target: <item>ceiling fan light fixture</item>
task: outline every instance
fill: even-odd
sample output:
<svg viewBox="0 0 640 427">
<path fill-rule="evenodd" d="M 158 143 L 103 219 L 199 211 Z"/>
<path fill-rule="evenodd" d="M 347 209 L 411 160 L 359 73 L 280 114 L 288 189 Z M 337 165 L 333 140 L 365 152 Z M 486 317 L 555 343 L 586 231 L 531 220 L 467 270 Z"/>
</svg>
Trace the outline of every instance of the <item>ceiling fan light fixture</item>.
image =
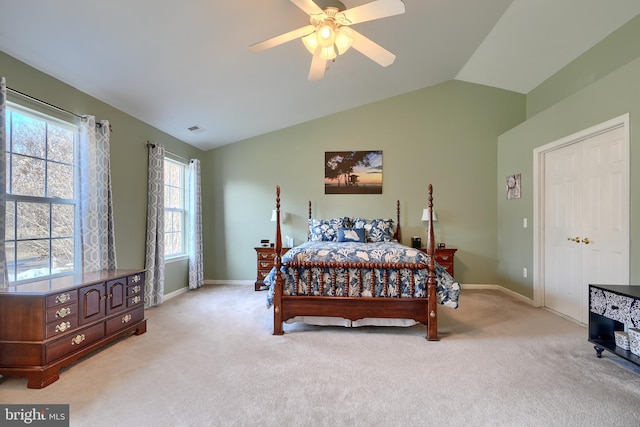
<svg viewBox="0 0 640 427">
<path fill-rule="evenodd" d="M 341 27 L 337 32 L 335 41 L 335 45 L 340 55 L 344 54 L 351 46 L 354 40 L 351 37 L 351 31 L 349 28 Z"/>
<path fill-rule="evenodd" d="M 327 48 L 334 45 L 336 37 L 336 33 L 335 28 L 332 22 L 327 20 L 321 25 L 317 29 L 316 33 L 318 44 L 324 48 Z"/>
<path fill-rule="evenodd" d="M 337 55 L 334 47 L 333 45 L 325 48 L 321 47 L 320 57 L 323 59 L 328 60 L 333 60 L 335 59 Z"/>
<path fill-rule="evenodd" d="M 302 41 L 305 46 L 310 53 L 314 54 L 318 45 L 318 41 L 316 36 L 316 32 L 314 32 L 304 37 L 302 37 Z"/>
</svg>

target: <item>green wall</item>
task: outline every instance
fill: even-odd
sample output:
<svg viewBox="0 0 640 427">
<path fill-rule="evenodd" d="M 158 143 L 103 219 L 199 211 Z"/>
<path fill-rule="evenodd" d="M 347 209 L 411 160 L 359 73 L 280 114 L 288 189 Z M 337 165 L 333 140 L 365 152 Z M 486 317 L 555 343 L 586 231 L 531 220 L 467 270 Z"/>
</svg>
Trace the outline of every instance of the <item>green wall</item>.
<svg viewBox="0 0 640 427">
<path fill-rule="evenodd" d="M 49 103 L 78 114 L 88 114 L 96 116 L 97 120 L 105 119 L 110 121 L 113 131 L 111 135 L 111 159 L 117 258 L 119 268 L 144 268 L 147 192 L 147 141 L 161 143 L 170 151 L 186 158 L 203 158 L 203 152 L 144 123 L 84 93 L 5 54 L 0 51 L 0 75 L 6 77 L 7 86 Z M 187 286 L 186 260 L 167 264 L 166 271 L 165 294 Z M 48 114 L 59 115 L 53 110 L 34 103 L 29 103 L 29 108 L 36 108 Z M 9 92 L 8 97 L 9 101 L 23 102 L 22 98 Z"/>
<path fill-rule="evenodd" d="M 292 221 L 283 225 L 283 235 L 293 236 L 298 243 L 306 239 L 308 200 L 314 204 L 314 216 L 324 218 L 336 216 L 396 217 L 396 200 L 400 200 L 404 242 L 409 245 L 411 236 L 427 237 L 424 226 L 420 221 L 429 182 L 434 185 L 434 207 L 439 220 L 436 224 L 436 239 L 459 249 L 456 255 L 456 278 L 463 283 L 496 283 L 497 253 L 497 205 L 495 187 L 497 164 L 496 137 L 525 119 L 525 100 L 523 95 L 494 88 L 456 81 L 448 82 L 215 149 L 206 153 L 207 171 L 203 173 L 203 187 L 208 188 L 202 204 L 208 220 L 205 226 L 205 277 L 210 279 L 255 280 L 256 268 L 255 248 L 261 239 L 274 239 L 275 227 L 269 220 L 275 201 L 275 186 L 281 185 L 282 210 L 291 214 Z M 383 195 L 324 195 L 324 152 L 342 150 L 383 150 Z"/>
<path fill-rule="evenodd" d="M 533 228 L 523 229 L 522 218 L 529 218 L 531 225 L 533 216 L 533 150 L 541 146 L 624 114 L 630 113 L 631 138 L 630 143 L 631 196 L 630 237 L 630 275 L 631 283 L 638 283 L 640 279 L 640 252 L 634 243 L 640 240 L 640 224 L 636 223 L 633 206 L 640 206 L 640 177 L 635 171 L 635 165 L 640 164 L 640 135 L 633 130 L 640 128 L 640 52 L 637 41 L 640 37 L 640 18 L 636 18 L 593 49 L 586 53 L 536 90 L 536 106 L 550 105 L 521 124 L 498 138 L 498 169 L 496 185 L 498 194 L 498 278 L 497 283 L 529 297 L 533 296 L 532 274 L 526 279 L 522 277 L 522 268 L 527 267 L 531 272 L 533 265 Z M 522 199 L 508 200 L 504 197 L 505 177 L 513 173 L 522 173 Z M 573 72 L 576 76 L 575 82 L 564 98 L 558 102 L 554 90 L 560 81 L 572 81 L 570 77 Z M 622 65 L 607 74 L 603 71 L 602 64 L 613 57 L 626 59 L 619 61 Z M 582 77 L 591 75 L 600 77 L 594 81 L 586 80 Z M 635 34 L 635 43 L 627 43 L 630 34 Z"/>
<path fill-rule="evenodd" d="M 536 88 L 527 94 L 527 118 L 532 117 L 602 78 L 640 56 L 640 15 L 638 15 L 559 71 L 545 81 Z"/>
</svg>

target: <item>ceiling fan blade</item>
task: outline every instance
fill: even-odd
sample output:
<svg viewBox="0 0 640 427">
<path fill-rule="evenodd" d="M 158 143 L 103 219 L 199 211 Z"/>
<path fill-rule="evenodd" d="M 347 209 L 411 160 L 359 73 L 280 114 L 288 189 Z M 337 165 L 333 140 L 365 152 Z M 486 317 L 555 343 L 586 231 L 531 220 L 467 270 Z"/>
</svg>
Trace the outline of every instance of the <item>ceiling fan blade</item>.
<svg viewBox="0 0 640 427">
<path fill-rule="evenodd" d="M 405 6 L 403 0 L 378 0 L 363 5 L 348 9 L 343 12 L 341 12 L 347 21 L 351 25 L 378 19 L 405 13 Z"/>
<path fill-rule="evenodd" d="M 316 3 L 311 0 L 291 0 L 292 4 L 293 3 L 302 10 L 309 15 L 313 15 L 323 13 L 323 11 Z"/>
<path fill-rule="evenodd" d="M 315 31 L 315 26 L 311 25 L 305 26 L 280 35 L 264 41 L 256 43 L 250 46 L 249 49 L 252 52 L 257 52 L 271 48 L 301 37 L 303 37 Z"/>
<path fill-rule="evenodd" d="M 308 78 L 311 81 L 321 80 L 323 78 L 326 68 L 326 59 L 323 59 L 320 54 L 321 50 L 321 47 L 318 47 L 315 52 L 313 56 L 309 73 Z"/>
<path fill-rule="evenodd" d="M 351 29 L 353 42 L 351 47 L 360 52 L 383 67 L 390 65 L 395 61 L 396 56 L 392 53 L 382 47 L 355 30 Z"/>
</svg>

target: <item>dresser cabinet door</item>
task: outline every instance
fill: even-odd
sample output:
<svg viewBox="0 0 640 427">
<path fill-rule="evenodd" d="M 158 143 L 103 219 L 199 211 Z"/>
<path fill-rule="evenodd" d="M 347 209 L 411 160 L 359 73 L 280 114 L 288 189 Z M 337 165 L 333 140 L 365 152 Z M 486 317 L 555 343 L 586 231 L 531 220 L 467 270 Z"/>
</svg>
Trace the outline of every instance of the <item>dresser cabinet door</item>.
<svg viewBox="0 0 640 427">
<path fill-rule="evenodd" d="M 126 299 L 127 295 L 126 284 L 126 278 L 123 278 L 115 280 L 109 281 L 106 284 L 107 291 L 106 306 L 106 315 L 110 315 L 126 308 Z"/>
<path fill-rule="evenodd" d="M 97 320 L 105 316 L 105 302 L 106 296 L 104 283 L 97 284 L 80 288 L 79 297 L 79 323 L 80 325 Z"/>
</svg>

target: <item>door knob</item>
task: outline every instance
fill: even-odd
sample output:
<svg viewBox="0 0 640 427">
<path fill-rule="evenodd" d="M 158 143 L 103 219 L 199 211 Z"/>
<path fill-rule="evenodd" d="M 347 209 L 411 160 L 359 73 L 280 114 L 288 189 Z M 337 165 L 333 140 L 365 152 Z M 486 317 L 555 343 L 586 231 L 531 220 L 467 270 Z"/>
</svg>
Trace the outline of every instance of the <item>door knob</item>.
<svg viewBox="0 0 640 427">
<path fill-rule="evenodd" d="M 584 243 L 587 244 L 591 243 L 590 242 L 589 238 L 585 238 L 581 241 Z"/>
</svg>

